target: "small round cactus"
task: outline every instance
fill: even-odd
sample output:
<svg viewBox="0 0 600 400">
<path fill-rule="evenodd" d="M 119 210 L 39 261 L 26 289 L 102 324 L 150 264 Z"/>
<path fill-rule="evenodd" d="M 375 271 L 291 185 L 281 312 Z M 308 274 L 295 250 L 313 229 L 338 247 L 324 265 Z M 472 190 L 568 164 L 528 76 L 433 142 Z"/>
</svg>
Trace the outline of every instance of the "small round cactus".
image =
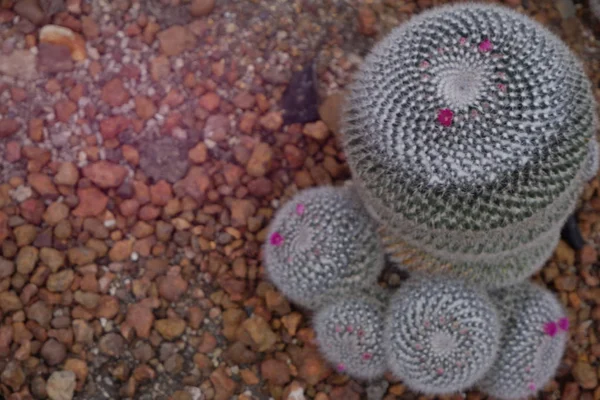
<svg viewBox="0 0 600 400">
<path fill-rule="evenodd" d="M 367 57 L 351 88 L 343 114 L 343 139 L 349 165 L 360 196 L 393 237 L 429 254 L 444 264 L 468 268 L 468 263 L 486 264 L 501 269 L 504 256 L 530 245 L 541 236 L 551 236 L 574 209 L 584 183 L 588 140 L 592 138 L 597 125 L 595 102 L 591 84 L 577 58 L 559 38 L 537 22 L 509 8 L 488 4 L 466 3 L 436 8 L 414 17 L 391 32 Z M 522 270 L 531 272 L 533 265 L 527 264 Z M 509 285 L 515 281 L 506 280 L 498 285 Z"/>
<path fill-rule="evenodd" d="M 548 383 L 555 374 L 565 349 L 566 342 L 568 335 L 569 321 L 562 306 L 551 292 L 537 285 L 528 282 L 489 293 L 490 297 L 497 308 L 502 325 L 500 348 L 497 359 L 485 376 L 478 384 L 479 389 L 491 396 L 503 399 L 518 399 L 533 396 Z"/>
<path fill-rule="evenodd" d="M 468 388 L 481 378 L 492 364 L 496 356 L 500 335 L 500 326 L 497 313 L 486 293 L 464 283 L 464 281 L 435 277 L 431 278 L 415 275 L 405 282 L 391 299 L 385 322 L 384 339 L 388 366 L 393 373 L 403 380 L 410 389 L 430 395 L 439 394 L 448 394 Z"/>
<path fill-rule="evenodd" d="M 322 354 L 341 373 L 346 373 L 355 378 L 369 380 L 380 378 L 384 373 L 386 369 L 385 355 L 382 341 L 384 320 L 385 304 L 376 297 L 362 294 L 350 297 L 341 297 L 335 302 L 318 311 L 314 319 L 314 327 L 318 344 Z"/>
<path fill-rule="evenodd" d="M 327 186 L 303 190 L 297 194 L 278 210 L 270 226 L 267 241 L 264 248 L 264 257 L 267 274 L 276 286 L 293 302 L 315 310 L 332 294 L 339 295 L 375 284 L 384 264 L 384 252 L 376 229 L 376 225 L 365 210 L 357 196 L 349 188 Z"/>
</svg>

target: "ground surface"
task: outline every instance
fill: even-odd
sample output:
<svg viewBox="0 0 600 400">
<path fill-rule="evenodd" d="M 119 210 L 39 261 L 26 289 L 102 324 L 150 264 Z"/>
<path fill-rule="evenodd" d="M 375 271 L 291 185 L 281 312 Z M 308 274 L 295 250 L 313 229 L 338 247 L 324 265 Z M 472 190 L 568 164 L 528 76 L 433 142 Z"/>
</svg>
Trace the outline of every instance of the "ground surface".
<svg viewBox="0 0 600 400">
<path fill-rule="evenodd" d="M 301 188 L 346 180 L 349 176 L 335 133 L 342 90 L 370 46 L 390 29 L 438 0 L 223 0 L 193 0 L 191 9 L 177 0 L 44 0 L 0 1 L 0 390 L 7 399 L 172 399 L 176 400 L 227 399 L 352 400 L 366 397 L 364 386 L 332 371 L 316 352 L 308 315 L 293 307 L 263 278 L 260 250 L 268 223 L 278 205 Z M 548 398 L 600 400 L 600 277 L 596 250 L 600 241 L 600 191 L 598 179 L 587 189 L 578 219 L 588 245 L 578 253 L 563 242 L 538 278 L 556 291 L 568 307 L 572 323 L 571 340 L 558 375 L 541 396 Z M 511 5 L 543 22 L 566 39 L 583 58 L 600 96 L 600 46 L 586 5 L 527 0 L 510 0 Z M 316 69 L 320 122 L 290 123 L 315 114 L 315 96 L 284 96 L 285 88 L 293 86 L 292 95 L 310 93 L 292 78 L 299 69 L 312 64 Z M 418 398 L 392 377 L 384 399 Z M 77 37 L 56 29 L 39 31 L 47 22 L 70 28 Z M 385 278 L 394 285 L 401 278 L 390 272 Z M 483 397 L 477 393 L 468 393 L 469 400 Z"/>
</svg>

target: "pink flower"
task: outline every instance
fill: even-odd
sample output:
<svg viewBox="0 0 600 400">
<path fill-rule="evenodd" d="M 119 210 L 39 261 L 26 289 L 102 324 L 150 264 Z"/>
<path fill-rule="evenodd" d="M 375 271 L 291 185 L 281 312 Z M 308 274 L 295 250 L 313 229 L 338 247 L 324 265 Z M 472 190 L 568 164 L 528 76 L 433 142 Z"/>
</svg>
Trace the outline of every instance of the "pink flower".
<svg viewBox="0 0 600 400">
<path fill-rule="evenodd" d="M 346 369 L 345 365 L 343 363 L 339 363 L 337 366 L 337 371 L 341 373 L 345 371 Z"/>
<path fill-rule="evenodd" d="M 448 109 L 443 109 L 439 111 L 438 116 L 438 121 L 444 126 L 451 126 L 454 114 L 452 110 Z"/>
<path fill-rule="evenodd" d="M 463 45 L 466 43 L 467 39 L 466 37 L 461 37 L 459 41 L 460 44 Z"/>
<path fill-rule="evenodd" d="M 544 333 L 552 337 L 556 335 L 558 328 L 556 323 L 552 321 L 551 322 L 547 322 L 544 326 Z"/>
<path fill-rule="evenodd" d="M 296 211 L 297 215 L 302 215 L 304 213 L 305 209 L 305 205 L 301 203 L 298 203 L 296 207 Z"/>
<path fill-rule="evenodd" d="M 492 50 L 493 46 L 490 40 L 486 38 L 486 39 L 481 42 L 478 47 L 481 52 L 488 52 Z"/>
<path fill-rule="evenodd" d="M 566 317 L 562 317 L 564 318 L 559 319 L 558 323 L 558 327 L 562 330 L 564 331 L 568 331 L 569 329 L 570 323 L 568 318 Z"/>
<path fill-rule="evenodd" d="M 284 239 L 282 235 L 278 232 L 274 232 L 270 237 L 270 241 L 271 245 L 275 246 L 279 246 L 282 244 L 283 244 Z"/>
<path fill-rule="evenodd" d="M 497 86 L 500 91 L 505 92 L 506 92 L 506 85 L 501 83 L 500 82 Z"/>
<path fill-rule="evenodd" d="M 442 368 L 437 368 L 436 372 L 437 372 L 438 375 L 442 375 L 444 373 L 444 369 Z"/>
<path fill-rule="evenodd" d="M 533 392 L 534 390 L 535 392 L 537 388 L 535 384 L 535 383 L 529 383 L 528 388 L 529 390 Z"/>
<path fill-rule="evenodd" d="M 362 356 L 362 359 L 366 361 L 370 360 L 372 358 L 372 354 L 368 353 L 364 353 Z"/>
</svg>

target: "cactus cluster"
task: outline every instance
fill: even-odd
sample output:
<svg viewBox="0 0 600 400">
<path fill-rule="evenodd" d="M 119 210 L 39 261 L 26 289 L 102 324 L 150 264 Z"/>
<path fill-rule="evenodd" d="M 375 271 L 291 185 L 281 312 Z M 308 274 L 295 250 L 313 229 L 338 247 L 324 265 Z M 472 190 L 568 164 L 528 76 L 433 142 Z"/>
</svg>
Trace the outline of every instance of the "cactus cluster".
<svg viewBox="0 0 600 400">
<path fill-rule="evenodd" d="M 486 293 L 467 284 L 462 281 L 438 277 L 429 280 L 423 277 L 413 277 L 406 282 L 391 299 L 386 318 L 384 341 L 390 370 L 404 381 L 409 388 L 429 395 L 451 393 L 468 388 L 478 381 L 492 364 L 496 356 L 500 335 L 500 325 L 496 311 Z"/>
<path fill-rule="evenodd" d="M 518 399 L 534 395 L 548 383 L 555 373 L 565 350 L 569 321 L 562 306 L 551 292 L 531 283 L 522 283 L 512 287 L 492 292 L 490 296 L 498 311 L 502 324 L 502 330 L 499 355 L 489 371 L 478 385 L 481 390 L 491 396 L 506 399 Z"/>
<path fill-rule="evenodd" d="M 563 227 L 587 181 L 595 177 L 599 168 L 599 145 L 593 133 L 598 124 L 590 83 L 577 59 L 558 38 L 536 22 L 509 9 L 493 5 L 468 3 L 441 7 L 425 12 L 396 29 L 369 54 L 352 88 L 344 114 L 343 140 L 354 181 L 345 187 L 324 187 L 300 191 L 278 210 L 269 228 L 264 250 L 265 270 L 271 280 L 290 300 L 315 312 L 312 321 L 321 353 L 338 371 L 369 382 L 377 394 L 383 390 L 376 382 L 388 370 L 412 390 L 429 395 L 450 394 L 475 387 L 492 396 L 507 400 L 535 395 L 555 373 L 564 352 L 569 323 L 562 306 L 549 291 L 524 281 L 544 265 L 555 249 Z M 387 253 L 401 267 L 412 275 L 395 291 L 383 289 L 377 283 Z"/>
<path fill-rule="evenodd" d="M 383 329 L 385 304 L 373 296 L 360 295 L 351 297 L 342 297 L 321 309 L 314 317 L 314 326 L 317 340 L 322 353 L 336 368 L 338 372 L 345 372 L 359 379 L 371 380 L 381 377 L 386 369 L 385 353 L 383 343 Z"/>
<path fill-rule="evenodd" d="M 303 190 L 298 193 L 279 209 L 270 225 L 264 252 L 266 271 L 269 277 L 286 296 L 296 303 L 311 309 L 316 309 L 322 302 L 333 294 L 337 296 L 374 284 L 384 266 L 384 253 L 376 229 L 376 225 L 370 218 L 358 198 L 349 188 L 328 186 Z"/>
<path fill-rule="evenodd" d="M 574 208 L 586 177 L 587 141 L 592 140 L 596 125 L 594 100 L 590 83 L 579 62 L 564 43 L 540 24 L 508 8 L 485 4 L 460 4 L 436 8 L 415 17 L 394 30 L 369 53 L 351 89 L 343 119 L 344 146 L 354 179 L 363 200 L 385 226 L 390 252 L 395 257 L 394 243 L 432 256 L 434 273 L 448 264 L 462 278 L 495 286 L 503 286 L 518 282 L 535 272 L 558 239 L 561 226 Z"/>
</svg>

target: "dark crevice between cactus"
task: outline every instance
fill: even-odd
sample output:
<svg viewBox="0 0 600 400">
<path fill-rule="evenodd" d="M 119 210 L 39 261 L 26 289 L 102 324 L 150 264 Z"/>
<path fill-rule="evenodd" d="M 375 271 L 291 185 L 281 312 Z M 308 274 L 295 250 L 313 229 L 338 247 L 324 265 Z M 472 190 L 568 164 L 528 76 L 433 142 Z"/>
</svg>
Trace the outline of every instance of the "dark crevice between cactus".
<svg viewBox="0 0 600 400">
<path fill-rule="evenodd" d="M 576 215 L 574 212 L 567 220 L 561 232 L 561 238 L 567 242 L 573 249 L 577 251 L 582 249 L 582 247 L 586 244 L 581 234 L 577 221 Z"/>
</svg>

